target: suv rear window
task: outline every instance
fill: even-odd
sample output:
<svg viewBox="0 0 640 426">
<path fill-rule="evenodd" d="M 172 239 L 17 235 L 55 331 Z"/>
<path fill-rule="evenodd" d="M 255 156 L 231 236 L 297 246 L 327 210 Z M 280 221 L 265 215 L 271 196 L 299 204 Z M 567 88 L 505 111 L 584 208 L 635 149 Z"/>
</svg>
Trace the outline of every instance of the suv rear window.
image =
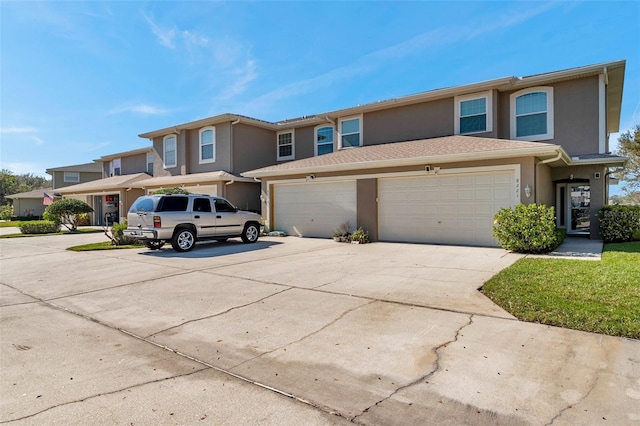
<svg viewBox="0 0 640 426">
<path fill-rule="evenodd" d="M 154 203 L 152 198 L 141 197 L 135 201 L 129 210 L 129 212 L 152 212 L 154 208 Z"/>
<path fill-rule="evenodd" d="M 157 211 L 160 212 L 183 211 L 187 211 L 188 201 L 188 197 L 184 197 L 166 196 L 161 199 L 158 205 Z"/>
</svg>

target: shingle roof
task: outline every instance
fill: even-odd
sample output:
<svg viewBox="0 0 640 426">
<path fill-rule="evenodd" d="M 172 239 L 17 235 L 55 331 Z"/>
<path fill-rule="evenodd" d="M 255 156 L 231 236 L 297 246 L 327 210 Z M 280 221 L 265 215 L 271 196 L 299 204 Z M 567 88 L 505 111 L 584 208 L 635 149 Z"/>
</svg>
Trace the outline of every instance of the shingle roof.
<svg viewBox="0 0 640 426">
<path fill-rule="evenodd" d="M 33 190 L 32 191 L 8 195 L 4 196 L 9 199 L 21 199 L 32 198 L 36 199 L 38 198 L 42 199 L 45 192 L 51 195 L 54 195 L 54 190 L 50 187 L 44 188 Z"/>
<path fill-rule="evenodd" d="M 192 174 L 171 176 L 149 177 L 145 179 L 136 181 L 132 186 L 136 188 L 190 184 L 199 183 L 215 182 L 226 181 L 224 182 L 235 181 L 254 182 L 253 179 L 243 177 L 232 174 L 225 171 L 217 171 L 213 172 L 197 173 Z"/>
<path fill-rule="evenodd" d="M 461 136 L 448 136 L 436 138 L 374 145 L 340 150 L 332 153 L 289 162 L 242 173 L 246 176 L 257 177 L 271 175 L 301 173 L 309 171 L 360 169 L 375 167 L 389 167 L 403 165 L 420 164 L 426 161 L 437 162 L 467 161 L 477 159 L 486 159 L 533 155 L 553 156 L 562 151 L 558 145 L 535 142 L 526 142 L 501 139 Z"/>
<path fill-rule="evenodd" d="M 98 163 L 93 162 L 89 163 L 77 165 L 66 166 L 51 168 L 49 168 L 45 171 L 50 174 L 55 171 L 63 171 L 86 172 L 95 172 L 99 173 L 102 172 L 102 165 Z"/>
<path fill-rule="evenodd" d="M 131 184 L 139 180 L 144 179 L 149 177 L 149 175 L 145 173 L 135 173 L 137 174 L 132 174 L 116 176 L 100 179 L 56 189 L 55 192 L 63 194 L 98 192 L 116 189 L 127 188 L 131 186 Z"/>
</svg>

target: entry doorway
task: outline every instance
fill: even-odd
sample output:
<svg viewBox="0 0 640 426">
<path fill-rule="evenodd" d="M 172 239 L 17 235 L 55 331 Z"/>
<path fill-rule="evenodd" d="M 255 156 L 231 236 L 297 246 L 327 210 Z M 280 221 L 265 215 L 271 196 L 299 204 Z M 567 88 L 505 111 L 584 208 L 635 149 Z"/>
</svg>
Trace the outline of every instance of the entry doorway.
<svg viewBox="0 0 640 426">
<path fill-rule="evenodd" d="M 567 234 L 590 234 L 590 228 L 591 213 L 590 202 L 590 186 L 588 181 L 582 182 L 560 183 L 556 185 L 557 227 L 566 229 Z"/>
</svg>

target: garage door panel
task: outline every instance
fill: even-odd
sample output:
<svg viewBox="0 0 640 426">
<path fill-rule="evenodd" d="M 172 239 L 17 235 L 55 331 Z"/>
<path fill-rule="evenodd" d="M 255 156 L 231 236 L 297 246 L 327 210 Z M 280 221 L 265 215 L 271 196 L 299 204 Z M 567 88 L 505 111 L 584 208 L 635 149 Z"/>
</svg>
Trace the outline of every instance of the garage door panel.
<svg viewBox="0 0 640 426">
<path fill-rule="evenodd" d="M 381 240 L 449 244 L 480 245 L 496 246 L 497 242 L 491 234 L 494 214 L 502 207 L 510 207 L 515 203 L 513 190 L 515 182 L 514 171 L 501 171 L 458 175 L 379 179 L 379 236 Z M 405 208 L 393 209 L 388 206 L 398 199 L 403 199 L 406 204 Z"/>
<path fill-rule="evenodd" d="M 357 222 L 356 181 L 320 183 L 313 182 L 298 184 L 279 184 L 274 186 L 274 229 L 286 232 L 291 235 L 314 237 L 330 238 L 335 230 L 343 223 L 349 221 L 353 227 Z"/>
</svg>

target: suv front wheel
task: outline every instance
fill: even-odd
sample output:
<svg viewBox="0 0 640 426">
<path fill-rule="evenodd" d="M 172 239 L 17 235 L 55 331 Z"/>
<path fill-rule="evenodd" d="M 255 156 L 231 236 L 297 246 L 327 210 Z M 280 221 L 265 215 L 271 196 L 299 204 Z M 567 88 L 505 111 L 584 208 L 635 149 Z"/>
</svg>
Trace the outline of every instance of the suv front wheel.
<svg viewBox="0 0 640 426">
<path fill-rule="evenodd" d="M 194 231 L 188 228 L 178 228 L 175 232 L 171 241 L 171 244 L 174 250 L 180 252 L 186 252 L 191 250 L 194 248 L 196 240 L 196 236 Z"/>
<path fill-rule="evenodd" d="M 251 223 L 246 224 L 241 236 L 242 241 L 245 243 L 255 243 L 257 240 L 260 232 L 258 224 Z"/>
</svg>

